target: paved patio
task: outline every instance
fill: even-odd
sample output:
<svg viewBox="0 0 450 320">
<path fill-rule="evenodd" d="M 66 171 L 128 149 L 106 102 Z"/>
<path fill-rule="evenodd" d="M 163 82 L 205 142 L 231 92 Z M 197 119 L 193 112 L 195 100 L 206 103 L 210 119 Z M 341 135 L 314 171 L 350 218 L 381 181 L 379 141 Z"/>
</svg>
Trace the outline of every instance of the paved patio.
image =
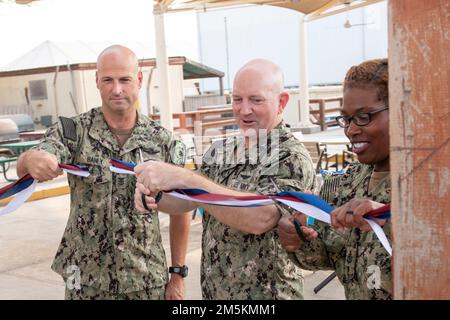
<svg viewBox="0 0 450 320">
<path fill-rule="evenodd" d="M 17 211 L 5 216 L 0 217 L 0 299 L 64 299 L 64 283 L 58 275 L 51 270 L 50 266 L 64 230 L 69 212 L 69 196 L 65 195 L 26 203 Z M 201 299 L 200 280 L 201 233 L 202 229 L 200 217 L 192 222 L 186 263 L 190 269 L 189 275 L 186 279 L 186 299 Z M 311 290 L 331 272 L 314 272 L 305 271 L 306 288 L 305 295 L 306 299 L 344 299 L 343 289 L 339 282 L 335 279 L 326 287 L 316 295 Z M 169 253 L 168 233 L 169 215 L 161 213 L 160 217 L 164 246 Z"/>
<path fill-rule="evenodd" d="M 36 190 L 47 190 L 52 197 L 26 203 L 16 211 L 0 218 L 0 299 L 64 299 L 64 283 L 60 277 L 50 269 L 53 258 L 58 246 L 66 224 L 69 212 L 69 195 L 55 196 L 59 194 L 51 191 L 68 185 L 65 175 L 53 181 L 39 184 Z M 200 278 L 201 234 L 202 228 L 201 221 L 198 217 L 192 222 L 186 263 L 190 269 L 189 275 L 186 279 L 186 299 L 201 299 Z M 344 289 L 336 278 L 316 295 L 312 289 L 332 272 L 315 272 L 305 271 L 305 299 L 344 299 Z M 325 132 L 307 135 L 296 134 L 301 140 L 310 141 L 321 141 L 325 139 L 343 139 L 343 130 L 339 128 L 332 128 Z M 168 230 L 169 215 L 160 213 L 161 230 L 165 249 L 169 252 Z M 14 177 L 15 166 L 12 165 L 8 175 Z M 0 188 L 8 183 L 1 176 L 0 181 Z M 170 254 L 166 255 L 170 260 Z"/>
</svg>

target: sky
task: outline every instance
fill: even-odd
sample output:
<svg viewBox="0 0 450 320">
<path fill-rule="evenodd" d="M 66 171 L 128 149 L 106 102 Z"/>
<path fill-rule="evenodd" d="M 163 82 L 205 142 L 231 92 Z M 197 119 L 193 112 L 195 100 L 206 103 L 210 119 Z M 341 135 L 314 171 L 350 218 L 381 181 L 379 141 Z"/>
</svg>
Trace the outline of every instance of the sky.
<svg viewBox="0 0 450 320">
<path fill-rule="evenodd" d="M 286 85 L 295 87 L 298 83 L 299 69 L 299 21 L 301 14 L 291 10 L 269 6 L 244 6 L 242 7 L 213 9 L 205 12 L 188 12 L 165 15 L 166 40 L 169 56 L 182 55 L 224 72 L 229 71 L 224 80 L 225 89 L 228 89 L 237 70 L 250 59 L 259 57 L 270 59 L 279 64 L 285 73 Z M 154 30 L 152 0 L 42 0 L 34 2 L 30 5 L 16 5 L 14 1 L 4 0 L 0 5 L 0 39 L 3 50 L 0 50 L 0 68 L 24 54 L 44 41 L 81 41 L 88 42 L 111 41 L 118 43 L 132 41 L 147 41 L 154 46 Z M 325 84 L 340 83 L 349 67 L 370 58 L 387 57 L 387 13 L 386 2 L 385 2 L 308 23 L 308 59 L 310 84 Z M 201 81 L 202 90 L 218 90 L 218 81 L 213 79 Z M 353 24 L 368 23 L 363 26 L 356 26 L 349 29 L 342 27 L 347 17 Z"/>
<path fill-rule="evenodd" d="M 0 66 L 7 64 L 46 40 L 59 41 L 72 41 L 81 40 L 87 42 L 106 41 L 149 41 L 154 43 L 154 33 L 153 8 L 151 0 L 40 0 L 28 5 L 18 5 L 13 2 L 6 0 L 0 4 L 0 40 L 2 44 L 0 52 Z M 192 59 L 196 60 L 198 56 L 197 38 L 198 34 L 195 14 L 191 12 L 166 15 L 165 20 L 168 51 L 169 55 L 185 55 Z"/>
<path fill-rule="evenodd" d="M 226 77 L 224 83 L 226 89 L 232 85 L 233 76 L 240 67 L 249 60 L 258 57 L 272 60 L 281 67 L 285 75 L 285 85 L 290 86 L 297 86 L 299 81 L 299 27 L 301 14 L 296 11 L 269 6 L 248 6 L 231 9 L 211 11 L 199 15 L 199 23 L 201 34 L 199 41 L 200 54 L 203 63 L 214 68 L 225 71 L 230 69 L 230 78 Z M 310 84 L 330 84 L 341 83 L 349 67 L 367 59 L 387 57 L 387 14 L 386 1 L 373 5 L 309 22 L 307 26 L 307 44 L 309 75 Z M 212 80 L 205 80 L 202 89 L 207 90 L 213 90 L 217 82 Z M 343 28 L 347 18 L 355 26 L 350 28 Z"/>
</svg>

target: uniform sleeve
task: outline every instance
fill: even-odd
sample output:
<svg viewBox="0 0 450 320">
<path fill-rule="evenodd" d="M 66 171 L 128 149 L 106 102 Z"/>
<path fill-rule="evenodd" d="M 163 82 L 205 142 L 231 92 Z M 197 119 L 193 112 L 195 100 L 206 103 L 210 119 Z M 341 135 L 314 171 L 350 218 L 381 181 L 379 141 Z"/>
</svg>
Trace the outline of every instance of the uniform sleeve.
<svg viewBox="0 0 450 320">
<path fill-rule="evenodd" d="M 223 163 L 223 159 L 218 160 L 218 156 L 219 157 L 223 156 L 223 151 L 225 147 L 224 141 L 216 141 L 207 149 L 202 158 L 202 163 L 200 168 L 199 173 L 213 180 L 218 167 L 218 163 Z"/>
<path fill-rule="evenodd" d="M 328 256 L 328 253 L 323 243 L 320 239 L 315 239 L 315 240 L 305 243 L 295 253 L 295 257 L 299 265 L 302 269 L 314 271 L 319 270 L 326 270 L 333 269 L 331 261 Z"/>
<path fill-rule="evenodd" d="M 65 144 L 62 133 L 62 128 L 59 121 L 48 129 L 45 134 L 42 140 L 38 145 L 33 147 L 32 149 L 45 151 L 56 156 L 59 163 L 67 163 L 71 162 L 72 156 L 70 151 L 67 145 Z"/>
<path fill-rule="evenodd" d="M 168 143 L 168 147 L 166 161 L 167 162 L 180 166 L 184 166 L 186 161 L 186 148 L 183 142 L 178 139 L 174 137 L 172 137 Z"/>
<path fill-rule="evenodd" d="M 337 232 L 330 227 L 330 225 L 320 221 L 316 221 L 312 227 L 317 231 L 319 235 L 317 239 L 305 243 L 294 253 L 301 267 L 308 270 L 323 270 L 336 269 L 337 263 L 345 253 L 345 247 L 349 234 L 348 232 L 342 234 Z"/>
<path fill-rule="evenodd" d="M 258 186 L 256 192 L 259 194 L 273 194 L 286 191 L 294 191 L 299 192 L 308 191 L 312 191 L 314 187 L 315 173 L 311 160 L 301 154 L 290 154 L 279 158 L 283 159 L 277 163 L 272 162 L 271 164 L 265 167 L 258 181 Z M 283 204 L 276 204 L 279 210 L 281 215 L 290 215 L 292 211 L 291 208 Z"/>
</svg>

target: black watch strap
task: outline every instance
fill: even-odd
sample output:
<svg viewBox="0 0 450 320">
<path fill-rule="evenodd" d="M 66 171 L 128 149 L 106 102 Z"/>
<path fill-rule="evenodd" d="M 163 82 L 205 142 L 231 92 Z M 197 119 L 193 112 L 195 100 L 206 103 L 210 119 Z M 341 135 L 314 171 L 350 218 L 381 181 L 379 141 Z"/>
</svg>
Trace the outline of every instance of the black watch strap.
<svg viewBox="0 0 450 320">
<path fill-rule="evenodd" d="M 184 278 L 187 277 L 188 273 L 188 267 L 185 265 L 181 266 L 173 266 L 169 267 L 169 273 L 174 273 L 178 274 L 182 277 Z"/>
</svg>

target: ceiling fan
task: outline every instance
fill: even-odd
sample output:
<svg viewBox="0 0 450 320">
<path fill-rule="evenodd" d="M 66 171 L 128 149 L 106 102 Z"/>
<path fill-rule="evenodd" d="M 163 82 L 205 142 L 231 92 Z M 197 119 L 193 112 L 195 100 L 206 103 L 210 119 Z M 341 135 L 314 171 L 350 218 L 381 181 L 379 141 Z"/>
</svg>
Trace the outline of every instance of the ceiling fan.
<svg viewBox="0 0 450 320">
<path fill-rule="evenodd" d="M 347 18 L 343 25 L 344 28 L 349 28 L 357 26 L 362 26 L 371 25 L 375 24 L 373 22 L 369 23 L 359 23 L 355 24 L 351 23 L 349 19 Z"/>
<path fill-rule="evenodd" d="M 349 13 L 348 9 L 346 12 L 346 19 L 343 25 L 343 27 L 348 29 L 357 26 L 361 26 L 370 25 L 374 24 L 374 22 L 366 23 L 365 22 L 361 23 L 357 23 L 355 24 L 350 22 Z M 347 2 L 343 2 L 343 4 L 344 6 L 349 7 L 351 3 L 352 2 L 345 1 Z M 364 17 L 364 12 L 363 15 Z"/>
</svg>

